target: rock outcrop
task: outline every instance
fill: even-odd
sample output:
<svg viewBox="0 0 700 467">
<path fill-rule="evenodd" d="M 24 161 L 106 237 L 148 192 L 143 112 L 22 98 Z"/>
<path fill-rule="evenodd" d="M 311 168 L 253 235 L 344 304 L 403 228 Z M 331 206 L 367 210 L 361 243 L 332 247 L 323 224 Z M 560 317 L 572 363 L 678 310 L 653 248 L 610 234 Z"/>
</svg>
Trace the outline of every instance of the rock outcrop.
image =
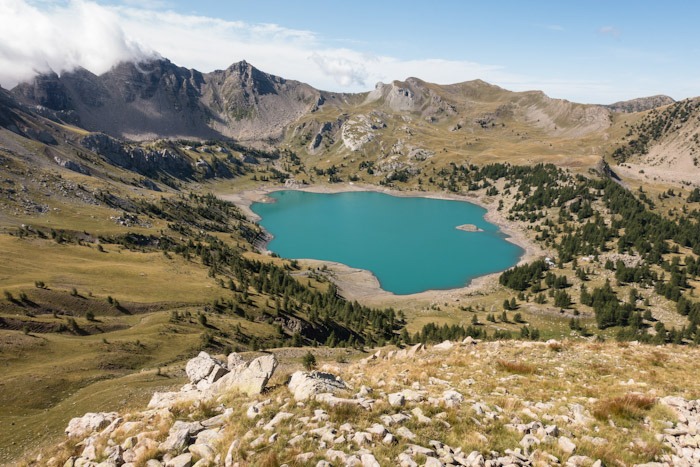
<svg viewBox="0 0 700 467">
<path fill-rule="evenodd" d="M 346 389 L 348 389 L 347 385 L 339 378 L 333 374 L 315 371 L 309 372 L 296 371 L 292 376 L 288 385 L 289 390 L 294 394 L 295 400 L 300 401 L 307 400 L 315 397 L 320 394 L 334 394 Z"/>
<path fill-rule="evenodd" d="M 261 393 L 272 376 L 277 366 L 277 360 L 274 355 L 267 355 L 259 357 L 247 363 L 243 361 L 238 354 L 233 353 L 228 356 L 226 365 L 205 352 L 201 352 L 198 356 L 189 361 L 186 366 L 186 373 L 191 383 L 182 387 L 180 391 L 154 393 L 148 405 L 149 409 L 168 408 L 181 403 L 186 403 L 198 400 L 209 400 L 230 392 L 239 392 L 250 396 Z"/>
</svg>

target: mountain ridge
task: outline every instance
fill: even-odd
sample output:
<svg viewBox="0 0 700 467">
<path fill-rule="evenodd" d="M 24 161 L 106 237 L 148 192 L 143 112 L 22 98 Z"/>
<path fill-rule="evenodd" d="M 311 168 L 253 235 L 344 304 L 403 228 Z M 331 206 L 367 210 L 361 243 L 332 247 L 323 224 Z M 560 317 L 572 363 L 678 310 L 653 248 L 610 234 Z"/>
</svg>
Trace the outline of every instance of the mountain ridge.
<svg viewBox="0 0 700 467">
<path fill-rule="evenodd" d="M 113 136 L 137 141 L 160 138 L 194 137 L 204 139 L 220 137 L 251 141 L 280 140 L 286 128 L 325 105 L 369 104 L 383 97 L 391 110 L 415 112 L 420 110 L 411 99 L 414 95 L 434 101 L 435 109 L 422 101 L 425 112 L 454 114 L 457 100 L 475 98 L 497 99 L 503 95 L 528 100 L 544 100 L 564 103 L 569 101 L 551 98 L 541 91 L 514 92 L 478 79 L 445 85 L 429 83 L 415 77 L 392 81 L 388 84 L 378 83 L 374 90 L 353 94 L 323 91 L 304 83 L 265 73 L 244 60 L 232 64 L 225 69 L 205 73 L 176 65 L 164 58 L 141 62 L 121 62 L 100 76 L 81 68 L 58 75 L 52 72 L 36 76 L 33 80 L 16 85 L 10 92 L 25 104 L 40 106 L 52 112 L 55 118 L 79 124 L 91 131 L 102 131 Z M 605 108 L 615 112 L 648 110 L 674 101 L 666 96 L 652 96 L 605 105 L 568 103 L 564 105 L 589 108 Z M 111 119 L 104 118 L 103 108 L 110 108 Z M 399 90 L 408 90 L 410 95 L 400 96 Z M 131 125 L 136 120 L 139 127 Z"/>
</svg>

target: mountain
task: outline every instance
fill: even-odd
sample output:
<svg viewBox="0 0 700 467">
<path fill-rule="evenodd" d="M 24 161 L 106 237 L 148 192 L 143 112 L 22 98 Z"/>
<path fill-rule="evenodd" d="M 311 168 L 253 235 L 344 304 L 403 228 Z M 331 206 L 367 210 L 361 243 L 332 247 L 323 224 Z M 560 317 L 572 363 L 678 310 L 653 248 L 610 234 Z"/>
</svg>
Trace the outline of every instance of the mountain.
<svg viewBox="0 0 700 467">
<path fill-rule="evenodd" d="M 115 137 L 138 141 L 162 138 L 172 138 L 260 140 L 280 138 L 286 126 L 314 108 L 321 98 L 321 93 L 310 86 L 264 73 L 245 62 L 237 63 L 226 69 L 204 74 L 194 70 L 176 66 L 166 59 L 140 63 L 125 62 L 98 76 L 82 68 L 59 76 L 53 73 L 38 76 L 31 82 L 18 85 L 12 91 L 23 103 L 38 106 L 43 114 L 78 124 L 89 131 L 101 131 Z"/>
<path fill-rule="evenodd" d="M 624 101 L 621 101 L 605 106 L 609 109 L 614 112 L 630 113 L 641 112 L 672 104 L 676 101 L 667 95 L 656 95 Z"/>
</svg>

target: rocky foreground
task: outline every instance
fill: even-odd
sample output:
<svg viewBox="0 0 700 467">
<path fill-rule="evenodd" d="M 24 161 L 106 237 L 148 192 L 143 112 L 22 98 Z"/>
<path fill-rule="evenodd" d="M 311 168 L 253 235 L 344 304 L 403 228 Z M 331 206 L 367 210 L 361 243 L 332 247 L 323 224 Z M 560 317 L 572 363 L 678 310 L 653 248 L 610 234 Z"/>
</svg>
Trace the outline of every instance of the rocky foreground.
<svg viewBox="0 0 700 467">
<path fill-rule="evenodd" d="M 154 394 L 147 408 L 134 414 L 92 413 L 72 420 L 66 430 L 67 441 L 43 452 L 27 465 L 72 466 L 138 466 L 159 467 L 272 465 L 359 466 L 503 466 L 700 465 L 700 382 L 697 377 L 699 351 L 695 348 L 573 342 L 475 342 L 468 338 L 462 343 L 447 342 L 427 348 L 419 344 L 405 349 L 383 349 L 358 362 L 324 364 L 320 371 L 276 375 L 277 357 L 271 353 L 246 361 L 236 353 L 223 360 L 203 352 L 187 363 L 186 372 L 190 382 L 178 391 Z"/>
</svg>

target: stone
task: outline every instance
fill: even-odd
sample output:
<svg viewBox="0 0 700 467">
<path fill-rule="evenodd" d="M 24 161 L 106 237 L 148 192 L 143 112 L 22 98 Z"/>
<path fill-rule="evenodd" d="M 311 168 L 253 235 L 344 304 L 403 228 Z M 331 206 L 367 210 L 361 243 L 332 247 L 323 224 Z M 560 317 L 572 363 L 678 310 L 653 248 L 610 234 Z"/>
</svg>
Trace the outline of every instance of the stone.
<svg viewBox="0 0 700 467">
<path fill-rule="evenodd" d="M 565 465 L 568 467 L 582 467 L 591 465 L 592 459 L 587 456 L 576 455 L 568 458 Z"/>
<path fill-rule="evenodd" d="M 217 365 L 212 369 L 211 373 L 207 376 L 207 381 L 210 385 L 218 380 L 227 373 L 227 370 L 222 367 Z"/>
<path fill-rule="evenodd" d="M 295 400 L 300 401 L 307 400 L 313 398 L 318 394 L 329 393 L 334 394 L 342 390 L 347 389 L 347 385 L 338 377 L 330 373 L 320 372 L 316 371 L 308 372 L 297 371 L 291 377 L 288 388 L 294 395 Z"/>
<path fill-rule="evenodd" d="M 228 355 L 227 360 L 227 367 L 229 371 L 231 371 L 235 368 L 242 365 L 245 365 L 245 361 L 243 359 L 238 353 L 233 352 Z"/>
<path fill-rule="evenodd" d="M 371 433 L 359 431 L 354 434 L 352 438 L 352 442 L 361 447 L 361 446 L 370 445 L 372 441 L 372 437 Z"/>
<path fill-rule="evenodd" d="M 328 461 L 335 462 L 337 461 L 341 463 L 341 464 L 345 464 L 347 459 L 347 454 L 346 454 L 342 451 L 330 449 L 329 448 L 326 452 L 325 457 Z"/>
<path fill-rule="evenodd" d="M 203 351 L 198 354 L 198 356 L 189 360 L 186 365 L 185 371 L 191 383 L 196 384 L 200 381 L 208 377 L 216 366 L 220 366 L 222 365 L 218 362 L 206 352 Z"/>
<path fill-rule="evenodd" d="M 403 394 L 401 393 L 392 393 L 387 396 L 387 397 L 389 404 L 394 407 L 400 407 L 404 405 L 405 405 L 405 398 Z"/>
<path fill-rule="evenodd" d="M 193 386 L 192 387 L 176 392 L 155 392 L 149 401 L 148 408 L 150 409 L 169 408 L 182 403 L 189 403 L 202 398 L 202 392 L 198 390 Z"/>
<path fill-rule="evenodd" d="M 415 407 L 411 412 L 415 418 L 418 423 L 426 424 L 430 424 L 432 421 L 429 417 L 425 416 L 421 408 L 419 407 Z"/>
<path fill-rule="evenodd" d="M 401 426 L 396 430 L 396 434 L 401 437 L 410 440 L 414 440 L 416 439 L 416 435 L 407 428 L 403 426 Z"/>
<path fill-rule="evenodd" d="M 444 402 L 446 407 L 455 408 L 460 406 L 464 400 L 464 398 L 462 394 L 455 390 L 450 389 L 443 392 L 442 398 Z"/>
<path fill-rule="evenodd" d="M 70 438 L 84 437 L 92 433 L 107 427 L 114 421 L 119 418 L 116 412 L 105 413 L 87 413 L 81 417 L 71 419 L 64 433 Z"/>
<path fill-rule="evenodd" d="M 454 345 L 451 341 L 447 340 L 446 340 L 442 342 L 442 343 L 434 345 L 433 348 L 435 350 L 442 351 L 446 351 L 451 350 L 454 346 Z"/>
<path fill-rule="evenodd" d="M 535 436 L 530 434 L 526 434 L 521 440 L 519 443 L 523 448 L 523 449 L 528 450 L 533 446 L 539 445 L 540 444 L 540 440 L 536 437 Z"/>
<path fill-rule="evenodd" d="M 367 432 L 371 434 L 381 438 L 385 436 L 387 432 L 386 428 L 382 425 L 377 423 L 374 423 L 373 425 L 366 429 Z"/>
<path fill-rule="evenodd" d="M 294 416 L 292 413 L 284 412 L 279 412 L 262 428 L 267 431 L 273 431 L 277 425 L 283 421 L 290 419 Z"/>
<path fill-rule="evenodd" d="M 422 446 L 413 444 L 407 446 L 406 452 L 412 456 L 422 455 L 426 457 L 435 457 L 436 453 L 432 449 L 426 448 Z"/>
<path fill-rule="evenodd" d="M 436 458 L 432 457 L 429 457 L 425 459 L 424 467 L 443 467 L 444 465 L 441 461 Z"/>
<path fill-rule="evenodd" d="M 400 392 L 402 394 L 406 401 L 413 402 L 420 402 L 424 400 L 424 396 L 420 393 L 413 389 L 405 389 Z"/>
<path fill-rule="evenodd" d="M 215 382 L 208 391 L 208 395 L 216 395 L 228 392 L 235 391 L 245 394 L 249 396 L 260 394 L 269 380 L 272 376 L 278 364 L 276 357 L 271 354 L 254 359 L 250 363 L 237 366 L 228 373 Z"/>
<path fill-rule="evenodd" d="M 202 431 L 197 435 L 196 439 L 195 444 L 206 444 L 213 445 L 217 443 L 221 436 L 220 429 L 216 428 L 208 429 Z"/>
<path fill-rule="evenodd" d="M 412 358 L 416 356 L 418 352 L 419 352 L 425 349 L 425 348 L 424 344 L 416 344 L 409 348 L 407 352 L 407 356 L 408 358 Z"/>
<path fill-rule="evenodd" d="M 397 458 L 400 467 L 418 467 L 418 464 L 413 460 L 409 454 L 405 453 L 400 453 Z"/>
<path fill-rule="evenodd" d="M 471 337 L 472 336 L 467 336 L 462 342 L 463 345 L 476 345 L 477 343 L 478 342 Z"/>
<path fill-rule="evenodd" d="M 387 433 L 382 440 L 382 443 L 386 445 L 392 445 L 397 443 L 395 436 L 390 433 Z"/>
<path fill-rule="evenodd" d="M 365 453 L 360 456 L 361 464 L 362 462 L 362 467 L 381 467 L 379 463 L 373 454 L 367 453 Z"/>
<path fill-rule="evenodd" d="M 238 450 L 240 446 L 240 440 L 237 439 L 232 442 L 227 451 L 224 462 L 225 467 L 233 467 L 235 457 Z"/>
<path fill-rule="evenodd" d="M 170 429 L 168 438 L 158 446 L 161 451 L 178 453 L 183 451 L 190 443 L 192 437 L 202 431 L 205 428 L 198 422 L 190 422 L 176 421 Z"/>
<path fill-rule="evenodd" d="M 564 452 L 568 454 L 572 454 L 576 451 L 576 446 L 568 437 L 562 436 L 558 438 L 558 445 L 560 449 Z"/>
<path fill-rule="evenodd" d="M 186 453 L 173 458 L 165 463 L 165 467 L 192 467 L 192 454 Z"/>
</svg>

